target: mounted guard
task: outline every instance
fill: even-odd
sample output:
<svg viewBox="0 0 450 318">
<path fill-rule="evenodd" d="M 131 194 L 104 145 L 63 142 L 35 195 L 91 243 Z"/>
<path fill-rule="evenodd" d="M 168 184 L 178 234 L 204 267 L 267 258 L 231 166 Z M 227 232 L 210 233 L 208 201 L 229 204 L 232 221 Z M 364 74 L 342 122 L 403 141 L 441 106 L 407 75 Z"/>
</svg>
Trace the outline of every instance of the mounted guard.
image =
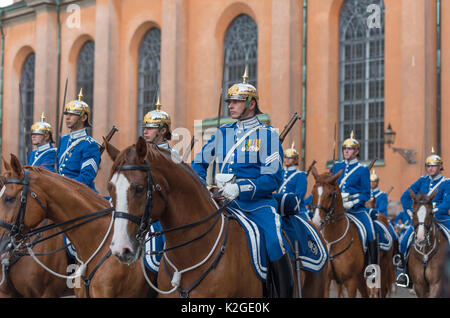
<svg viewBox="0 0 450 318">
<path fill-rule="evenodd" d="M 343 171 L 337 181 L 339 185 L 345 211 L 349 216 L 357 219 L 362 224 L 367 236 L 368 260 L 368 264 L 378 264 L 378 243 L 375 237 L 375 232 L 373 222 L 366 209 L 365 204 L 370 198 L 370 173 L 368 167 L 360 164 L 358 159 L 360 148 L 360 144 L 355 138 L 352 130 L 350 137 L 345 140 L 342 145 L 342 151 L 344 160 L 336 162 L 330 169 L 331 173 L 336 174 L 340 171 Z"/>
<path fill-rule="evenodd" d="M 433 208 L 434 216 L 440 225 L 442 231 L 445 233 L 450 231 L 450 218 L 449 214 L 450 204 L 450 180 L 441 175 L 443 168 L 443 161 L 440 156 L 435 153 L 434 148 L 432 148 L 431 155 L 426 158 L 425 165 L 427 175 L 421 177 L 408 188 L 401 196 L 401 202 L 404 209 L 412 217 L 412 199 L 408 189 L 411 189 L 416 195 L 422 193 L 430 195 L 437 189 L 437 192 L 433 199 Z M 409 287 L 408 267 L 405 261 L 408 255 L 410 245 L 413 239 L 414 228 L 409 226 L 400 239 L 400 251 L 402 255 L 401 263 L 402 267 L 402 273 L 397 276 L 396 284 L 402 287 Z"/>
<path fill-rule="evenodd" d="M 52 127 L 49 123 L 45 121 L 45 116 L 43 112 L 40 121 L 34 123 L 31 127 L 32 145 L 37 148 L 31 152 L 28 158 L 28 165 L 33 166 L 42 166 L 50 171 L 55 172 L 56 166 L 56 157 L 57 149 L 53 145 Z"/>
<path fill-rule="evenodd" d="M 305 209 L 304 199 L 308 186 L 306 172 L 301 171 L 297 168 L 298 164 L 299 155 L 298 151 L 294 148 L 295 144 L 294 141 L 289 149 L 284 150 L 284 162 L 285 166 L 283 170 L 283 179 L 282 183 L 274 195 L 279 204 L 279 211 L 282 216 L 299 214 L 306 219 L 310 220 L 306 213 L 306 207 Z"/>
<path fill-rule="evenodd" d="M 97 174 L 101 159 L 99 144 L 89 135 L 86 128 L 91 127 L 91 114 L 89 106 L 82 100 L 82 90 L 81 88 L 77 100 L 71 101 L 65 105 L 64 112 L 66 125 L 70 129 L 70 133 L 61 137 L 58 151 L 58 174 L 66 176 L 87 185 L 96 192 L 94 180 Z"/>
<path fill-rule="evenodd" d="M 191 165 L 194 170 L 206 184 L 207 169 L 211 161 L 216 159 L 220 170 L 216 177 L 216 183 L 224 197 L 229 201 L 227 209 L 236 215 L 241 224 L 246 223 L 258 224 L 257 228 L 263 230 L 269 261 L 269 265 L 267 271 L 268 277 L 273 277 L 273 284 L 268 290 L 274 290 L 273 297 L 292 297 L 294 289 L 292 266 L 281 231 L 281 217 L 277 212 L 277 202 L 271 194 L 278 189 L 282 181 L 282 171 L 283 153 L 278 133 L 270 126 L 263 125 L 255 115 L 260 114 L 258 92 L 254 86 L 248 83 L 248 74 L 246 69 L 243 78 L 243 82 L 232 85 L 227 92 L 227 100 L 231 118 L 238 120 L 231 124 L 222 125 L 194 158 Z"/>
</svg>

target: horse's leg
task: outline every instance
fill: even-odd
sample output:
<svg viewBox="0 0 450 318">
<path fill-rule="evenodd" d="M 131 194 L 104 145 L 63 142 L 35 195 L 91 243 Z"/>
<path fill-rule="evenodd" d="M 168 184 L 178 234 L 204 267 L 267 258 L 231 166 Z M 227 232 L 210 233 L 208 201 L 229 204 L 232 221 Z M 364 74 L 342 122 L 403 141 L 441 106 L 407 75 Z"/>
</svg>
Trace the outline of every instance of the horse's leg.
<svg viewBox="0 0 450 318">
<path fill-rule="evenodd" d="M 344 284 L 347 290 L 348 296 L 350 298 L 354 298 L 356 297 L 358 282 L 355 276 L 344 283 Z"/>
<path fill-rule="evenodd" d="M 302 296 L 305 298 L 320 298 L 324 297 L 325 293 L 325 279 L 323 271 L 316 273 L 311 272 L 307 271 L 302 271 L 304 274 L 304 282 L 302 285 Z"/>
</svg>

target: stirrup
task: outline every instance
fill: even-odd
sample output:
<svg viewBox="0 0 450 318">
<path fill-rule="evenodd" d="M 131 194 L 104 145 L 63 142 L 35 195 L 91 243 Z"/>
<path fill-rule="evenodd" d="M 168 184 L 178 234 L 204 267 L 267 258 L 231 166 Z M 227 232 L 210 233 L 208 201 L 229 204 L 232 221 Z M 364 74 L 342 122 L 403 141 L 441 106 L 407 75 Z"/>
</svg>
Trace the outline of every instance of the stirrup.
<svg viewBox="0 0 450 318">
<path fill-rule="evenodd" d="M 409 276 L 405 273 L 401 273 L 397 276 L 396 281 L 396 285 L 400 287 L 408 288 L 409 284 Z M 401 277 L 405 277 L 406 281 L 406 284 L 404 284 L 400 282 L 399 281 Z"/>
<path fill-rule="evenodd" d="M 401 254 L 395 254 L 392 259 L 393 263 L 394 266 L 399 267 L 403 267 L 403 263 Z"/>
</svg>

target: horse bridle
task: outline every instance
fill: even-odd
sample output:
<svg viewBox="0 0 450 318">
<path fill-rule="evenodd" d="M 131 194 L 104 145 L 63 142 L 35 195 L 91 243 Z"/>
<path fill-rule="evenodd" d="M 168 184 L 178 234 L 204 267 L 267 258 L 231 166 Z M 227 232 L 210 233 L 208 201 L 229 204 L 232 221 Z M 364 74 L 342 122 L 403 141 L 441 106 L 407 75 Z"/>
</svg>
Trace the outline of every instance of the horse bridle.
<svg viewBox="0 0 450 318">
<path fill-rule="evenodd" d="M 331 223 L 332 218 L 339 216 L 337 215 L 333 215 L 333 213 L 335 209 L 335 203 L 337 196 L 337 190 L 335 187 L 334 190 L 332 194 L 332 200 L 330 205 L 331 206 L 327 208 L 322 206 L 323 205 L 314 205 L 312 206 L 312 210 L 318 209 L 324 211 L 325 213 L 324 223 Z"/>
<path fill-rule="evenodd" d="M 430 229 L 433 224 L 432 220 L 429 225 L 425 224 L 425 222 L 419 222 L 416 224 L 411 224 L 413 225 L 413 229 L 416 230 L 418 226 L 423 225 L 426 230 L 427 235 L 429 235 Z M 426 205 L 430 205 L 431 203 L 430 201 L 424 200 L 420 200 L 418 201 L 414 201 L 415 204 Z M 432 217 L 434 217 L 434 215 L 432 212 Z"/>
<path fill-rule="evenodd" d="M 154 199 L 154 192 L 157 191 L 161 196 L 167 205 L 167 200 L 162 192 L 161 186 L 159 184 L 155 183 L 151 172 L 150 163 L 146 157 L 144 164 L 130 164 L 120 165 L 116 166 L 115 171 L 142 171 L 147 173 L 147 185 L 146 200 L 143 214 L 140 218 L 127 212 L 115 211 L 114 216 L 116 218 L 123 218 L 131 221 L 139 226 L 136 238 L 141 245 L 144 241 L 145 235 L 149 230 L 152 223 L 152 214 Z"/>
<path fill-rule="evenodd" d="M 44 225 L 44 226 L 31 230 L 27 233 L 23 233 L 25 225 L 25 217 L 28 200 L 28 193 L 34 199 L 35 199 L 44 212 L 47 214 L 47 210 L 45 206 L 39 198 L 37 194 L 30 189 L 29 171 L 27 168 L 23 168 L 23 172 L 24 176 L 23 180 L 19 179 L 7 179 L 3 182 L 5 187 L 8 184 L 18 184 L 23 186 L 20 198 L 20 204 L 18 212 L 13 223 L 11 224 L 4 221 L 0 220 L 0 227 L 3 227 L 9 230 L 10 244 L 15 249 L 19 249 L 27 239 L 35 235 L 39 235 L 44 232 L 52 229 L 70 224 L 84 219 L 88 220 L 79 223 L 41 239 L 36 240 L 29 244 L 26 244 L 30 247 L 80 226 L 92 221 L 113 211 L 112 207 L 94 212 L 85 214 L 76 218 L 57 224 Z"/>
</svg>

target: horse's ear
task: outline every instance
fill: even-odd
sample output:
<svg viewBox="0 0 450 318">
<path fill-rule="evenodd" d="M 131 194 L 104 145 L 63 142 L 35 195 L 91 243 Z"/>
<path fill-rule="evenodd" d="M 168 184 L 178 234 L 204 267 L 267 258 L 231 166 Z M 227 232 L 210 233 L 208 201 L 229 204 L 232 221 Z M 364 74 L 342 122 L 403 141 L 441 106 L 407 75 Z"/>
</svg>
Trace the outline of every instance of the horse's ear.
<svg viewBox="0 0 450 318">
<path fill-rule="evenodd" d="M 311 170 L 311 172 L 315 180 L 316 180 L 316 182 L 319 177 L 319 175 L 316 168 L 313 166 Z"/>
<path fill-rule="evenodd" d="M 436 195 L 439 189 L 435 189 L 433 193 L 429 196 L 429 200 L 432 201 Z"/>
<path fill-rule="evenodd" d="M 143 137 L 141 136 L 140 136 L 136 144 L 136 150 L 138 157 L 139 160 L 143 162 L 144 162 L 147 155 L 148 148 L 147 147 L 147 143 Z"/>
<path fill-rule="evenodd" d="M 343 170 L 341 170 L 336 174 L 335 174 L 328 179 L 327 178 L 327 183 L 334 184 L 339 177 L 341 176 Z"/>
<path fill-rule="evenodd" d="M 412 189 L 408 188 L 410 195 L 414 203 L 415 200 L 416 202 L 416 196 L 414 192 L 413 193 Z"/>
<path fill-rule="evenodd" d="M 11 167 L 14 172 L 18 175 L 19 179 L 23 178 L 23 172 L 22 167 L 19 160 L 18 159 L 14 154 L 11 154 Z"/>
<path fill-rule="evenodd" d="M 5 169 L 6 170 L 11 170 L 11 167 L 7 160 L 3 157 L 5 156 L 2 156 L 2 162 L 3 166 Z"/>
<path fill-rule="evenodd" d="M 112 161 L 116 161 L 115 160 L 121 151 L 119 150 L 111 144 L 103 137 L 104 142 L 106 150 Z"/>
</svg>

